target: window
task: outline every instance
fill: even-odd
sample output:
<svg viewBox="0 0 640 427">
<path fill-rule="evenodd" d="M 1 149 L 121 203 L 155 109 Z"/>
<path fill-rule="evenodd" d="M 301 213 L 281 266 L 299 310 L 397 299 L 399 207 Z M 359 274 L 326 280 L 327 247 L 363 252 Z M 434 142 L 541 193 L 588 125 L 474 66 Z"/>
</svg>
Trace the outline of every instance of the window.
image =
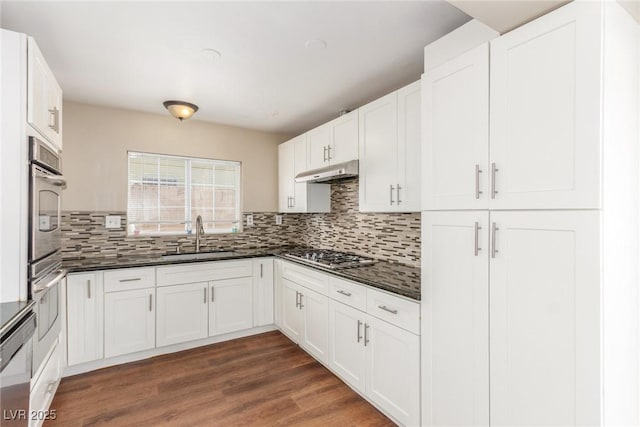
<svg viewBox="0 0 640 427">
<path fill-rule="evenodd" d="M 128 152 L 128 210 L 127 215 L 128 235 L 189 234 L 195 229 L 197 215 L 202 216 L 205 231 L 211 233 L 226 233 L 238 231 L 240 224 L 240 162 L 193 158 L 133 152 Z"/>
</svg>

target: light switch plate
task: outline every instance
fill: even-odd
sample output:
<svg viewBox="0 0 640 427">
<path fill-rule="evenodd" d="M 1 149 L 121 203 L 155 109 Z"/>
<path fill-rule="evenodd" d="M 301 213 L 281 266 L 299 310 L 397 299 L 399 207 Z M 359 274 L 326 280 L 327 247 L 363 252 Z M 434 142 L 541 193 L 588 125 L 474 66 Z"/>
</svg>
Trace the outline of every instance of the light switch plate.
<svg viewBox="0 0 640 427">
<path fill-rule="evenodd" d="M 282 215 L 275 215 L 275 224 L 278 225 L 282 225 Z"/>
<path fill-rule="evenodd" d="M 246 225 L 248 226 L 252 226 L 254 225 L 253 216 L 252 214 L 248 214 L 250 215 L 246 215 Z"/>
<path fill-rule="evenodd" d="M 117 228 L 121 228 L 121 216 L 119 215 L 106 215 L 105 218 L 105 227 L 109 229 Z"/>
</svg>

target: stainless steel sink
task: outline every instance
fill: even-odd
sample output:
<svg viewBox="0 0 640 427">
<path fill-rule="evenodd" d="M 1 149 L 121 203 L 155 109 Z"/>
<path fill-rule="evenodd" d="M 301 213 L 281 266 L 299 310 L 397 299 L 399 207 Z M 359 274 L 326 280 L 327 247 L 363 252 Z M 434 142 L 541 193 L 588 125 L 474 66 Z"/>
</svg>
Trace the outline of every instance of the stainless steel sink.
<svg viewBox="0 0 640 427">
<path fill-rule="evenodd" d="M 168 254 L 162 255 L 163 259 L 170 260 L 201 260 L 221 258 L 227 257 L 235 255 L 235 252 L 231 251 L 218 251 L 214 252 L 206 252 L 192 253 L 172 254 Z"/>
</svg>

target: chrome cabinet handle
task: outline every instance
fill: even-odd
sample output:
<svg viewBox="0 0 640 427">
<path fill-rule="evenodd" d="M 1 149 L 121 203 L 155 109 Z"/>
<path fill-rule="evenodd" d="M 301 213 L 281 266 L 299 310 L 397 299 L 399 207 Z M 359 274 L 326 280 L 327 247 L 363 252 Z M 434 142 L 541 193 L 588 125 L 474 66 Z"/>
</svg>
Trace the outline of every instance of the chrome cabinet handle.
<svg viewBox="0 0 640 427">
<path fill-rule="evenodd" d="M 53 123 L 50 122 L 48 125 L 50 129 L 54 130 L 57 133 L 59 133 L 59 110 L 56 105 L 53 108 L 48 110 L 50 114 L 50 117 L 54 118 L 53 119 Z"/>
<path fill-rule="evenodd" d="M 397 192 L 397 205 L 400 205 L 401 203 L 400 192 L 401 188 L 400 184 L 397 184 L 397 188 L 396 186 Z"/>
<path fill-rule="evenodd" d="M 128 279 L 119 279 L 119 282 L 128 282 L 139 281 L 142 279 L 140 278 L 130 278 Z"/>
<path fill-rule="evenodd" d="M 393 197 L 394 187 L 393 185 L 390 185 L 390 205 L 393 205 L 394 203 Z"/>
<path fill-rule="evenodd" d="M 304 296 L 301 292 L 300 294 L 300 298 L 299 307 L 300 311 L 304 306 L 302 302 L 303 300 L 303 296 Z"/>
<path fill-rule="evenodd" d="M 362 338 L 361 333 L 361 327 L 363 322 L 359 320 L 357 322 L 357 341 L 359 344 Z"/>
<path fill-rule="evenodd" d="M 480 173 L 482 173 L 483 172 L 478 164 L 476 164 L 475 167 L 475 199 L 479 199 L 482 192 L 480 189 Z"/>
<path fill-rule="evenodd" d="M 263 278 L 263 265 L 261 262 L 260 267 L 260 278 Z"/>
<path fill-rule="evenodd" d="M 366 347 L 370 340 L 369 341 L 369 336 L 368 332 L 369 328 L 369 325 L 365 323 L 364 328 L 364 346 Z"/>
<path fill-rule="evenodd" d="M 207 287 L 205 287 L 203 288 L 204 294 L 203 294 L 204 296 L 203 301 L 206 305 L 207 301 Z"/>
<path fill-rule="evenodd" d="M 87 293 L 88 299 L 91 299 L 91 280 L 87 280 Z"/>
<path fill-rule="evenodd" d="M 323 146 L 323 162 L 327 162 L 327 146 Z"/>
<path fill-rule="evenodd" d="M 382 310 L 386 311 L 392 314 L 398 314 L 398 310 L 389 308 L 384 305 L 379 305 L 378 308 Z"/>
<path fill-rule="evenodd" d="M 474 229 L 474 256 L 478 256 L 479 251 L 483 250 L 479 247 L 479 231 L 483 228 L 479 226 L 479 222 L 475 222 Z"/>
<path fill-rule="evenodd" d="M 329 145 L 330 146 L 327 146 L 328 157 L 328 161 L 331 161 L 332 160 L 331 153 L 331 148 L 333 148 Z"/>
<path fill-rule="evenodd" d="M 299 306 L 299 293 L 300 292 L 296 291 L 296 308 L 300 307 Z"/>
<path fill-rule="evenodd" d="M 339 293 L 348 297 L 349 297 L 353 294 L 352 293 L 341 290 L 337 290 L 337 293 Z"/>
<path fill-rule="evenodd" d="M 149 294 L 149 312 L 153 311 L 152 310 L 152 294 Z"/>
<path fill-rule="evenodd" d="M 496 233 L 499 229 L 496 224 L 495 222 L 492 223 L 491 238 L 491 242 L 492 246 L 491 253 L 491 258 L 495 258 L 497 253 L 499 252 L 496 247 Z"/>
<path fill-rule="evenodd" d="M 496 163 L 492 163 L 491 170 L 492 177 L 491 178 L 491 198 L 495 200 L 495 197 L 498 192 L 496 189 L 496 173 L 500 170 L 496 167 Z"/>
<path fill-rule="evenodd" d="M 215 291 L 214 293 L 215 289 L 213 285 L 211 288 L 211 302 L 215 302 Z"/>
</svg>

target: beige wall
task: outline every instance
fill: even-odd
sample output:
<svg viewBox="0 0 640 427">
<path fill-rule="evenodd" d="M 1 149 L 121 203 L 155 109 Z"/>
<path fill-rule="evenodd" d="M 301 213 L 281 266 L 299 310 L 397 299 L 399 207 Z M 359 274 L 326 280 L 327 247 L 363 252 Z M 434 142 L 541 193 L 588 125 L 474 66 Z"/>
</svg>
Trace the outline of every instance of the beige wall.
<svg viewBox="0 0 640 427">
<path fill-rule="evenodd" d="M 68 187 L 63 196 L 63 210 L 115 211 L 127 211 L 127 150 L 136 151 L 241 161 L 243 177 L 243 211 L 270 212 L 277 210 L 278 175 L 277 170 L 277 145 L 286 140 L 287 136 L 198 121 L 193 119 L 181 123 L 167 114 L 154 114 L 69 102 L 65 102 L 63 108 L 63 171 L 68 181 Z"/>
</svg>

